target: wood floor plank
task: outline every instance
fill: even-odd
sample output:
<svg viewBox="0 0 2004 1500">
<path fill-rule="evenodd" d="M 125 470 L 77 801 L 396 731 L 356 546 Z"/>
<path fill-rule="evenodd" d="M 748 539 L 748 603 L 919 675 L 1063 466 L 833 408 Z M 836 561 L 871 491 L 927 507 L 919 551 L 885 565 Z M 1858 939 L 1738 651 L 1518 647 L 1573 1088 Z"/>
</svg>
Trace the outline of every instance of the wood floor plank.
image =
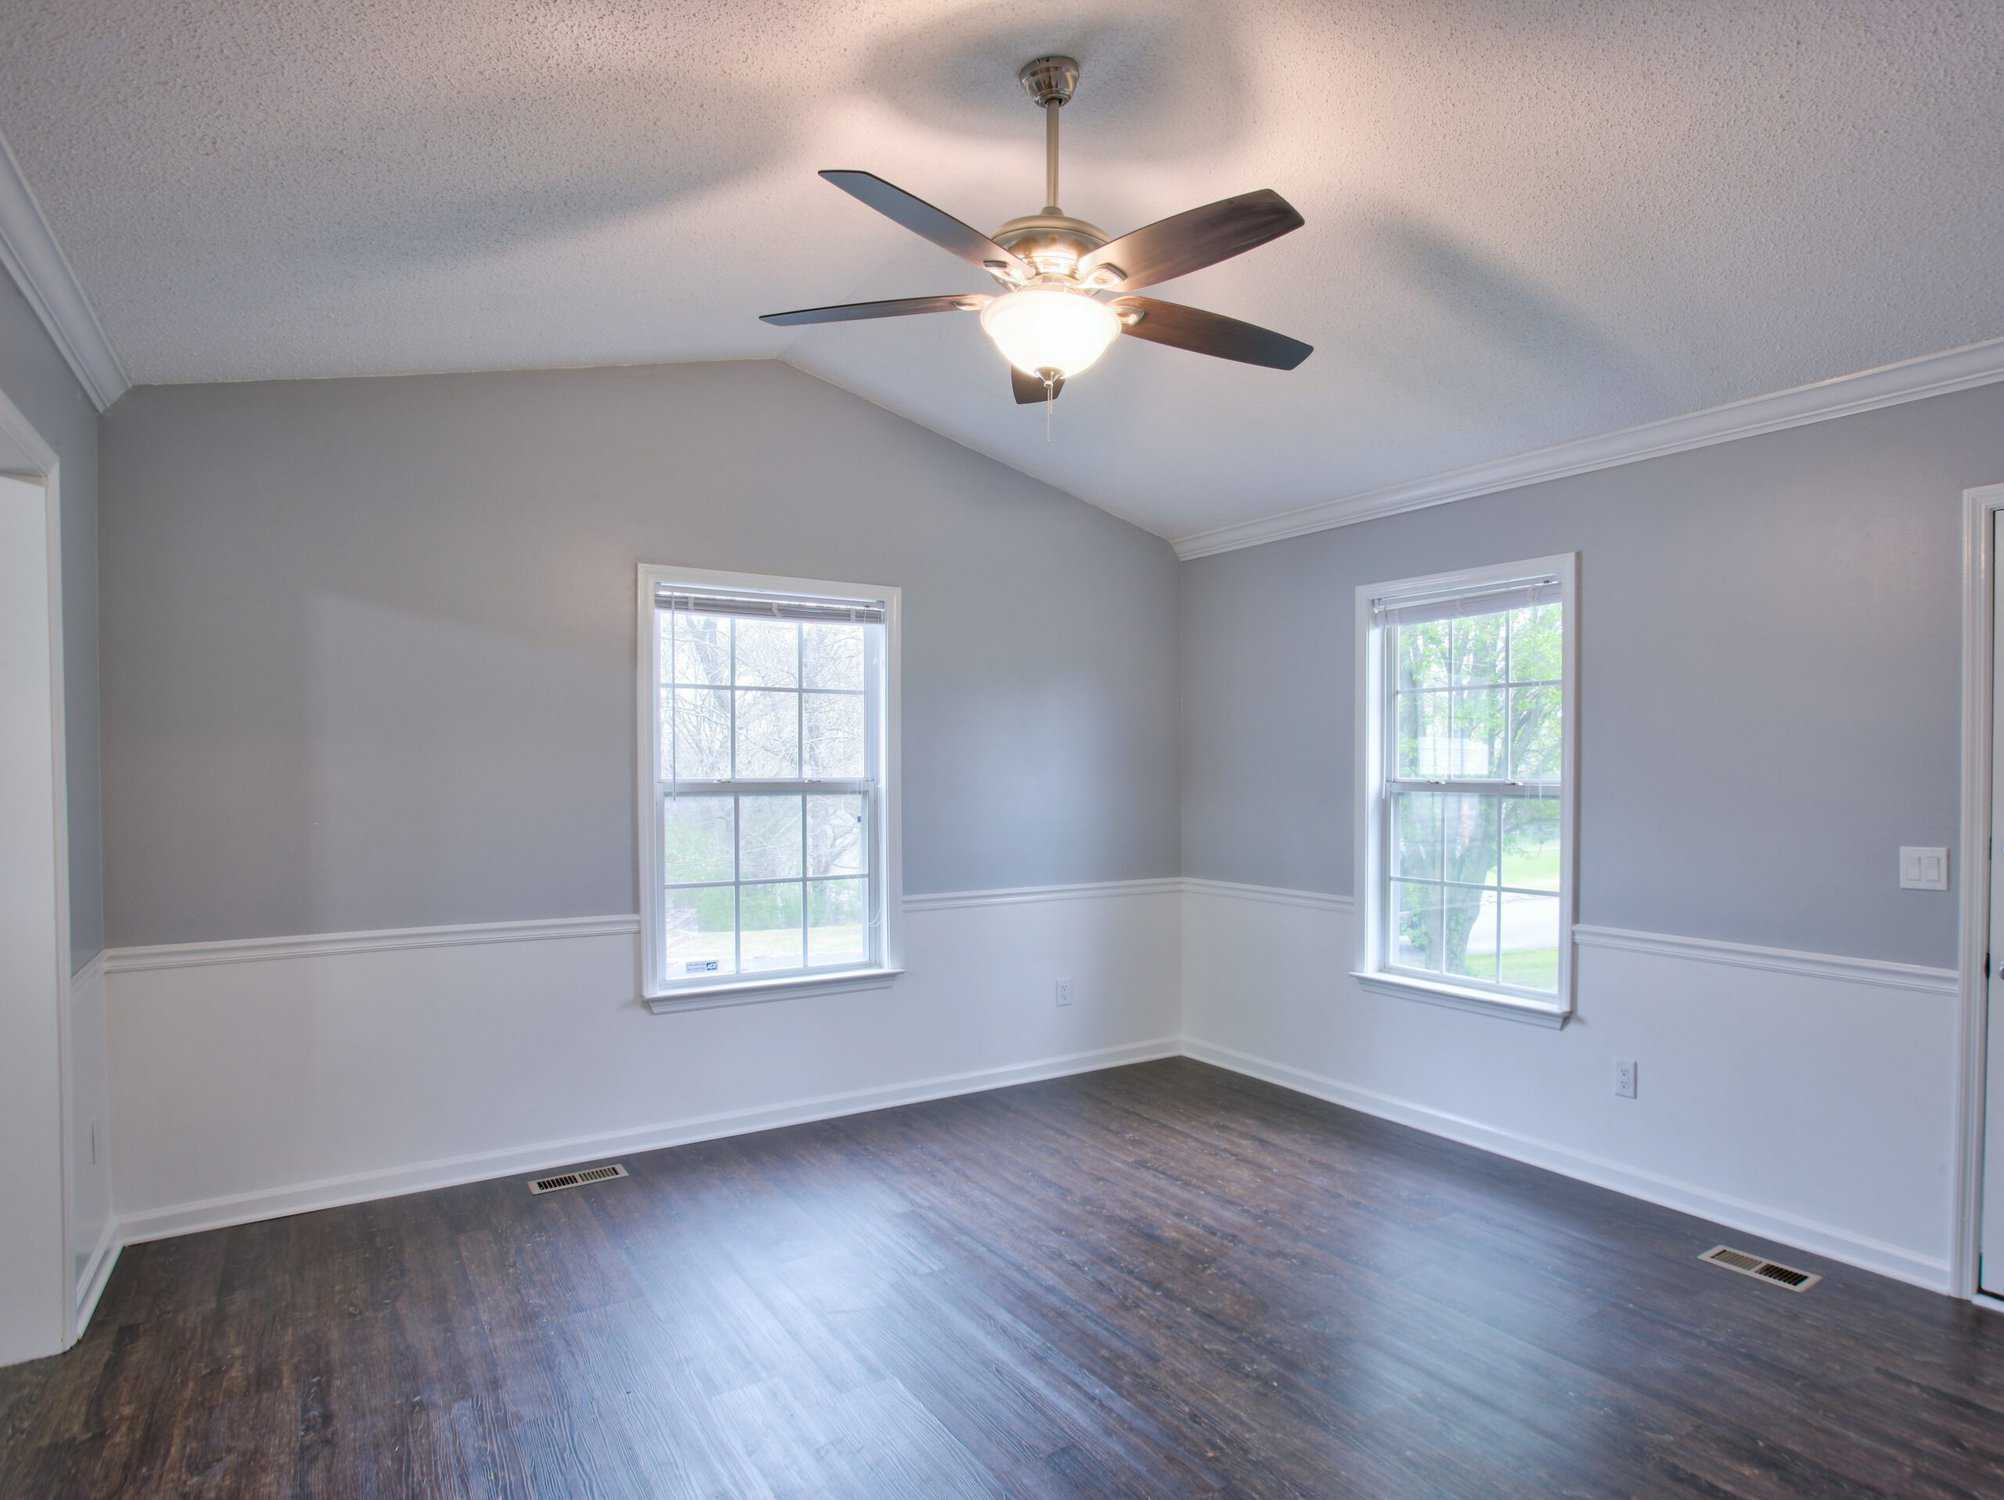
<svg viewBox="0 0 2004 1500">
<path fill-rule="evenodd" d="M 1901 1284 L 1181 1058 L 633 1156 L 628 1178 L 537 1198 L 509 1178 L 127 1248 L 84 1342 L 64 1356 L 0 1371 L 0 1495 L 410 1495 L 674 1497 L 943 1496 L 1992 1496 L 2004 1494 L 2004 1320 Z M 1723 1240 L 1824 1274 L 1804 1297 L 1701 1266 L 1697 1253 Z"/>
</svg>

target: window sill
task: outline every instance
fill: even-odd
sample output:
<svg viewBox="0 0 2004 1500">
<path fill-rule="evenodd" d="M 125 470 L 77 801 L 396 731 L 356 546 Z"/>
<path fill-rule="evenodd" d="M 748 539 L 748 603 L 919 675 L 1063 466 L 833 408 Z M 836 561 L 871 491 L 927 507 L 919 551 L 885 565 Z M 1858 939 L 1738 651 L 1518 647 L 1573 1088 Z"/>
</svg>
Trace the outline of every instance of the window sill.
<svg viewBox="0 0 2004 1500">
<path fill-rule="evenodd" d="M 659 1015 L 762 1002 L 886 988 L 905 972 L 902 968 L 885 967 L 757 980 L 744 980 L 644 995 L 641 1000 L 652 1013 Z"/>
<path fill-rule="evenodd" d="M 1450 984 L 1383 972 L 1353 971 L 1351 977 L 1369 991 L 1556 1029 L 1563 1028 L 1571 1017 L 1570 1007 Z"/>
</svg>

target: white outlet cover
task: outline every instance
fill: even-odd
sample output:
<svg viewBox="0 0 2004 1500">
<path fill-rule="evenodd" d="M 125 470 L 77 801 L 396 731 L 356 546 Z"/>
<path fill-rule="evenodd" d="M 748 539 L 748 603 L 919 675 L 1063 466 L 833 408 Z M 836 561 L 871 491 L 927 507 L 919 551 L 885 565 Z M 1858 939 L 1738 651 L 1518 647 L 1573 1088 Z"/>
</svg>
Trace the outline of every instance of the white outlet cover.
<svg viewBox="0 0 2004 1500">
<path fill-rule="evenodd" d="M 1056 984 L 1056 998 L 1055 1002 L 1058 1007 L 1070 1007 L 1073 1002 L 1073 982 L 1069 979 L 1059 979 Z"/>
</svg>

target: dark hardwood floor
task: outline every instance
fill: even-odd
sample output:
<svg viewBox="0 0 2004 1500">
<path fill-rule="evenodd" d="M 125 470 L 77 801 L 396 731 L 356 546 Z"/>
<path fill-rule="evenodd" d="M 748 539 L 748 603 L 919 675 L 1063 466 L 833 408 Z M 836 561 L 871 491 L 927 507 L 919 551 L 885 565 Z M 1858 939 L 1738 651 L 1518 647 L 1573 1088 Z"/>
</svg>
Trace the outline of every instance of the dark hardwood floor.
<svg viewBox="0 0 2004 1500">
<path fill-rule="evenodd" d="M 2004 1317 L 1197 1064 L 1174 1060 L 626 1158 L 632 1178 L 533 1199 L 518 1179 L 475 1184 L 127 1249 L 86 1339 L 67 1355 L 0 1372 L 0 1494 L 844 1496 L 1071 1495 L 2004 1495 Z M 1826 1273 L 1802 1296 L 1698 1264 L 1697 1253 L 1725 1240 Z"/>
</svg>

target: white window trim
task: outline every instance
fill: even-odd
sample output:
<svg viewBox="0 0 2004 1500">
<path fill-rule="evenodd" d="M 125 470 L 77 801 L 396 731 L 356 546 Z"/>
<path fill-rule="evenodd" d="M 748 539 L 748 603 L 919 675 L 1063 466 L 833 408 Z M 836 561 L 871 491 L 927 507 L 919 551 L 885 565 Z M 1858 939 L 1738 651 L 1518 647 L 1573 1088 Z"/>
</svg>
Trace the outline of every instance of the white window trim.
<svg viewBox="0 0 2004 1500">
<path fill-rule="evenodd" d="M 637 688 L 636 810 L 640 931 L 641 1000 L 656 1014 L 884 987 L 902 974 L 902 867 L 900 694 L 902 591 L 897 587 L 643 564 L 638 569 L 636 600 Z M 882 938 L 875 963 L 837 970 L 820 969 L 793 975 L 743 977 L 695 987 L 664 984 L 661 977 L 661 928 L 664 906 L 656 774 L 659 762 L 657 586 L 686 584 L 726 592 L 882 599 L 884 606 L 882 717 L 876 839 L 881 871 L 873 916 Z"/>
<path fill-rule="evenodd" d="M 1573 1014 L 1577 846 L 1576 840 L 1578 715 L 1577 706 L 1577 552 L 1361 586 L 1356 590 L 1355 837 L 1355 889 L 1358 918 L 1357 965 L 1351 976 L 1370 991 L 1554 1028 L 1563 1027 Z M 1494 587 L 1541 577 L 1557 577 L 1564 616 L 1561 688 L 1564 715 L 1562 757 L 1559 980 L 1556 998 L 1549 1001 L 1386 970 L 1383 953 L 1385 890 L 1382 805 L 1385 769 L 1383 629 L 1373 603 Z"/>
</svg>

